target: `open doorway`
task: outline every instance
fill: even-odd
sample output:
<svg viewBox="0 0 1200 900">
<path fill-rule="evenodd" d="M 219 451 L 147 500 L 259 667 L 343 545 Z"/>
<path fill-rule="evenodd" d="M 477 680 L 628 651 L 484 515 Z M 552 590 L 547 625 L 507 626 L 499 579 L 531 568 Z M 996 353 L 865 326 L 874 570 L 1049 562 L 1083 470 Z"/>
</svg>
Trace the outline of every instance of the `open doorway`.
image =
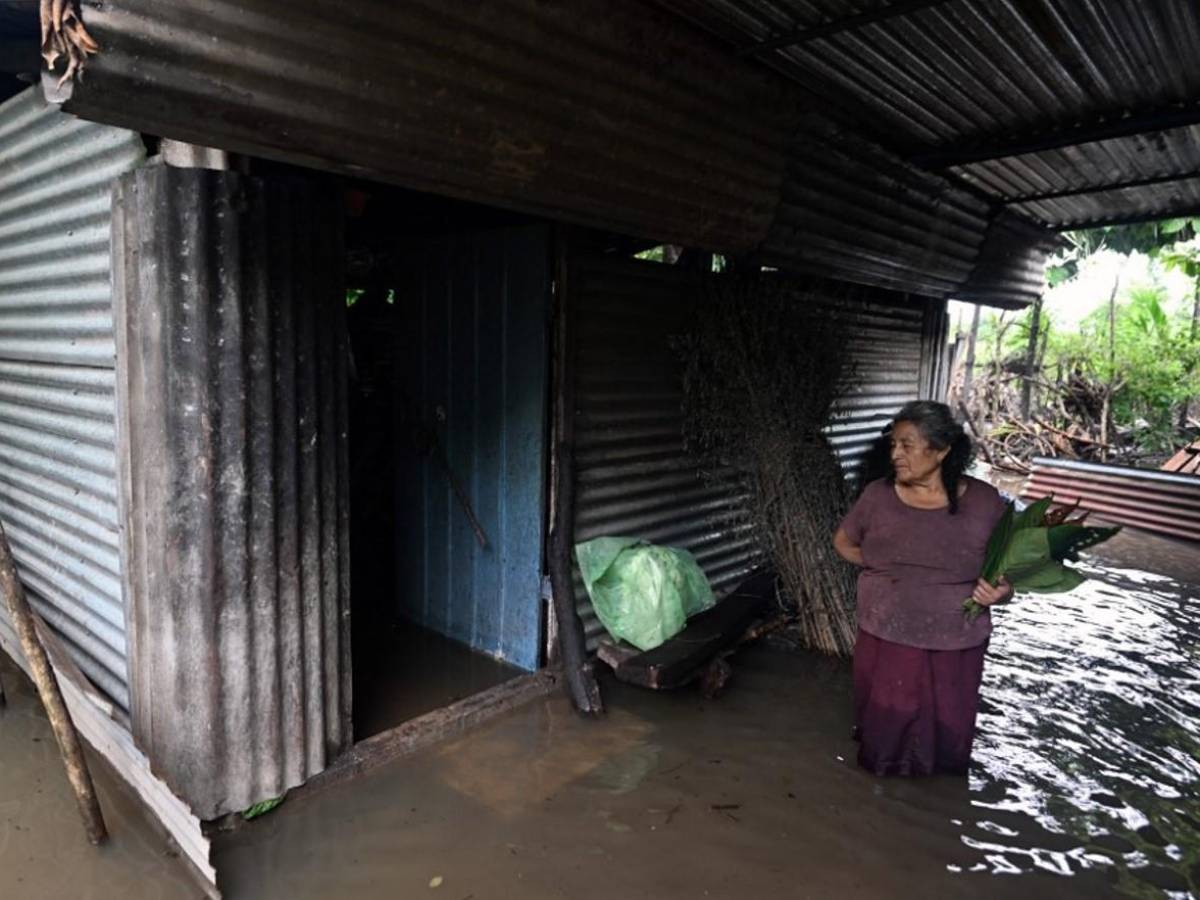
<svg viewBox="0 0 1200 900">
<path fill-rule="evenodd" d="M 355 738 L 361 740 L 540 667 L 544 606 L 541 599 L 546 468 L 549 277 L 548 231 L 539 225 L 399 240 L 346 295 L 352 358 L 350 384 L 351 532 Z"/>
</svg>

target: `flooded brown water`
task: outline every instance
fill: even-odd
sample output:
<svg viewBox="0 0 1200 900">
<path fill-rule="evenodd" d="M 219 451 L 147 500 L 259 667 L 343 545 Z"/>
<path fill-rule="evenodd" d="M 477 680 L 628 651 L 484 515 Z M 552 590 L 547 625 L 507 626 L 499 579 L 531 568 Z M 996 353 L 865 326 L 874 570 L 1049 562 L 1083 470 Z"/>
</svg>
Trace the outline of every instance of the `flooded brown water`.
<svg viewBox="0 0 1200 900">
<path fill-rule="evenodd" d="M 32 685 L 0 651 L 0 674 L 8 699 L 7 707 L 0 707 L 0 899 L 5 900 L 67 900 L 109 900 L 113 898 L 190 898 L 198 895 L 193 882 L 159 833 L 150 825 L 135 800 L 93 754 L 88 754 L 111 840 L 95 849 L 86 840 L 53 735 Z"/>
<path fill-rule="evenodd" d="M 989 655 L 979 742 L 970 779 L 878 780 L 856 769 L 849 735 L 849 677 L 846 665 L 757 647 L 734 657 L 735 675 L 725 695 L 710 704 L 691 691 L 662 696 L 606 683 L 610 714 L 601 722 L 582 721 L 559 696 L 532 704 L 451 744 L 380 769 L 354 782 L 296 798 L 239 833 L 220 838 L 217 859 L 228 898 L 495 898 L 910 897 L 1059 898 L 1121 896 L 1200 897 L 1200 652 L 1200 556 L 1194 547 L 1139 538 L 1113 547 L 1113 559 L 1092 566 L 1093 581 L 1070 597 L 1025 599 L 1003 610 Z M 115 823 L 113 846 L 97 854 L 83 842 L 44 721 L 17 703 L 0 724 L 0 897 L 191 897 L 178 862 L 164 856 L 161 841 L 104 787 L 106 811 Z M 1165 575 L 1149 575 L 1138 566 L 1151 558 Z"/>
</svg>

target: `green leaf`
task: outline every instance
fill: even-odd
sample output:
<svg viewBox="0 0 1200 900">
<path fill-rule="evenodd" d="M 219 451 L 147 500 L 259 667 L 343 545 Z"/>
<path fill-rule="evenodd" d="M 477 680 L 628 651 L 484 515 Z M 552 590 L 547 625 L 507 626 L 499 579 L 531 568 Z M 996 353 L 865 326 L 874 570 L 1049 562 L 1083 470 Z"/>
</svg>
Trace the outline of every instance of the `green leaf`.
<svg viewBox="0 0 1200 900">
<path fill-rule="evenodd" d="M 999 574 L 1006 576 L 1011 581 L 1021 573 L 1051 561 L 1048 540 L 1048 529 L 1030 527 L 1013 532 L 997 566 Z"/>
<path fill-rule="evenodd" d="M 1068 560 L 1077 561 L 1079 551 L 1106 541 L 1120 531 L 1120 527 L 1098 527 L 1064 524 L 1052 527 L 1048 531 L 1048 541 L 1051 558 L 1060 561 Z"/>
<path fill-rule="evenodd" d="M 277 798 L 266 800 L 253 805 L 241 813 L 243 819 L 248 821 L 266 814 L 280 806 L 284 801 L 285 797 L 282 796 Z"/>
<path fill-rule="evenodd" d="M 1025 529 L 1042 526 L 1046 515 L 1053 502 L 1053 495 L 1049 495 L 1032 503 L 1017 515 L 1013 525 L 1015 529 Z"/>
<path fill-rule="evenodd" d="M 1086 580 L 1080 573 L 1054 560 L 1011 582 L 1017 591 L 1046 594 L 1070 592 Z"/>
<path fill-rule="evenodd" d="M 991 584 L 995 584 L 1003 573 L 998 567 L 1013 530 L 1014 514 L 1014 504 L 1009 502 L 996 526 L 994 527 L 986 548 L 984 564 L 981 576 Z"/>
</svg>

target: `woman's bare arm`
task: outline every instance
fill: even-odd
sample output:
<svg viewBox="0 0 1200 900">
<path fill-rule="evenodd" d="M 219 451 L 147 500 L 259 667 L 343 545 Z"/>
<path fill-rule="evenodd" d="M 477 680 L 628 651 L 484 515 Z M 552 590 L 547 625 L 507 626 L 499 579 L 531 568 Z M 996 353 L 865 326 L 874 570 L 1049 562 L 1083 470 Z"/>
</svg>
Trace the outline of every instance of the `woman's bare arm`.
<svg viewBox="0 0 1200 900">
<path fill-rule="evenodd" d="M 858 566 L 865 566 L 862 554 L 861 548 L 853 543 L 843 529 L 839 528 L 834 535 L 833 542 L 834 547 L 839 556 L 851 563 Z"/>
</svg>

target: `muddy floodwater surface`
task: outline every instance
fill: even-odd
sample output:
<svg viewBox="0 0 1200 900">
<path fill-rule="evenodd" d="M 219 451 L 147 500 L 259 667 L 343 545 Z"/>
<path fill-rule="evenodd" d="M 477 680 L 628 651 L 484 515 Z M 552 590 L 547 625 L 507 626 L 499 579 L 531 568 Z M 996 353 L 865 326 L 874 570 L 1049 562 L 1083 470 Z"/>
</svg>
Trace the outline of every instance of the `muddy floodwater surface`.
<svg viewBox="0 0 1200 900">
<path fill-rule="evenodd" d="M 1200 897 L 1200 551 L 1187 545 L 1125 535 L 1087 566 L 1093 580 L 1070 596 L 1021 599 L 1000 612 L 986 667 L 979 738 L 969 779 L 878 780 L 856 769 L 850 738 L 850 679 L 846 664 L 757 646 L 734 657 L 734 678 L 723 697 L 707 703 L 691 690 L 660 696 L 606 682 L 609 715 L 599 722 L 582 721 L 558 695 L 532 704 L 450 744 L 381 768 L 353 782 L 295 798 L 254 824 L 218 840 L 216 856 L 228 898 L 473 898 L 934 897 Z M 0 716 L 0 897 L 171 898 L 198 896 L 164 842 L 101 772 L 102 797 L 114 836 L 110 846 L 94 852 L 82 837 L 49 732 L 28 687 L 5 668 L 11 707 Z"/>
</svg>

